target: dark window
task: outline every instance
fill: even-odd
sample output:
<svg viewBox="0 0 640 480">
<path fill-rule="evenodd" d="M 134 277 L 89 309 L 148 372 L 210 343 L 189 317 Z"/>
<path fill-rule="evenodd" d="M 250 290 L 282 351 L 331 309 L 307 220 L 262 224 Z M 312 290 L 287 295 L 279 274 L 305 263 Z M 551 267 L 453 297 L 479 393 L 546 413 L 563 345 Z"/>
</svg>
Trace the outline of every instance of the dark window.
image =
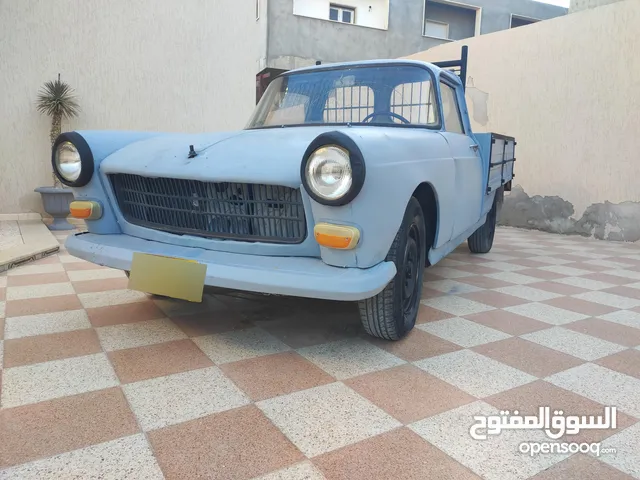
<svg viewBox="0 0 640 480">
<path fill-rule="evenodd" d="M 518 17 L 514 15 L 512 15 L 511 19 L 511 23 L 510 28 L 514 28 L 527 25 L 532 24 L 537 22 L 537 20 L 520 17 Z"/>
<path fill-rule="evenodd" d="M 454 40 L 459 40 L 475 36 L 476 29 L 476 22 L 479 11 L 471 7 L 466 7 L 452 3 L 451 4 L 433 0 L 425 0 L 424 36 Z M 477 3 L 475 2 L 466 2 L 469 3 Z"/>
</svg>

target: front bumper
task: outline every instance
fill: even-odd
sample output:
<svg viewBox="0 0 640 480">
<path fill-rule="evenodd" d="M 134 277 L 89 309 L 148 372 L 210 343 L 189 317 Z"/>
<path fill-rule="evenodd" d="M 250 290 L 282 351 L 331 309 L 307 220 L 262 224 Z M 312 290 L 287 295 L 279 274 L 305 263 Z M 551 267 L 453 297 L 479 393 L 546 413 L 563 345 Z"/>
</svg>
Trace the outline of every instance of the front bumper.
<svg viewBox="0 0 640 480">
<path fill-rule="evenodd" d="M 280 257 L 236 254 L 168 244 L 125 235 L 102 235 L 87 233 L 80 233 L 67 238 L 65 245 L 70 254 L 93 263 L 123 270 L 130 270 L 134 252 L 161 255 L 195 260 L 206 265 L 205 285 L 238 290 L 332 300 L 353 301 L 369 298 L 383 290 L 396 273 L 395 265 L 391 262 L 382 262 L 369 269 L 343 268 L 326 265 L 320 258 L 300 257 Z"/>
</svg>

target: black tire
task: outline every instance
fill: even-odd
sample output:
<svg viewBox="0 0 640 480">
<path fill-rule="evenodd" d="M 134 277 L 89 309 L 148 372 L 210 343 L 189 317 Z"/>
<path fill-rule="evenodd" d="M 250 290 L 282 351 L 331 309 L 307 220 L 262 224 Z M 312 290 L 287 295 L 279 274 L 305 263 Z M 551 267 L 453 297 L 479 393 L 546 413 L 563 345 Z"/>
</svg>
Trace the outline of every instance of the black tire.
<svg viewBox="0 0 640 480">
<path fill-rule="evenodd" d="M 425 218 L 420 204 L 416 198 L 412 197 L 409 202 L 405 212 L 401 226 L 386 257 L 386 261 L 392 261 L 396 264 L 397 273 L 393 280 L 377 295 L 359 302 L 360 317 L 365 331 L 372 336 L 388 340 L 399 340 L 411 331 L 415 324 L 420 303 L 424 270 L 426 262 L 428 232 L 432 226 L 426 224 Z"/>
<path fill-rule="evenodd" d="M 477 254 L 481 254 L 488 253 L 491 249 L 494 241 L 496 226 L 498 205 L 497 194 L 491 209 L 487 215 L 485 223 L 476 230 L 468 239 L 468 247 L 471 252 Z"/>
</svg>

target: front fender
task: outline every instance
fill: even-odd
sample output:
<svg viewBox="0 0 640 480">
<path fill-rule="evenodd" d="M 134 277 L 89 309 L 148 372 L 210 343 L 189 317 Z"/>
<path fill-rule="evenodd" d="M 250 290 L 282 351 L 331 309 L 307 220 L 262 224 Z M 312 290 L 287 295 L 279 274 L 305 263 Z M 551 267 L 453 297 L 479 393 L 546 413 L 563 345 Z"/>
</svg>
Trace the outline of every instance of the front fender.
<svg viewBox="0 0 640 480">
<path fill-rule="evenodd" d="M 447 211 L 455 194 L 453 188 L 455 176 L 455 167 L 451 159 L 449 148 L 444 138 L 436 132 L 413 129 L 379 129 L 375 127 L 354 128 L 347 132 L 358 144 L 365 159 L 367 171 L 364 185 L 360 193 L 350 204 L 339 207 L 325 206 L 311 200 L 314 221 L 352 225 L 361 229 L 361 239 L 356 249 L 345 251 L 321 247 L 321 255 L 324 262 L 331 265 L 367 268 L 377 264 L 384 260 L 399 228 L 409 199 L 420 184 L 427 183 L 433 188 L 437 204 L 438 220 L 435 244 L 447 242 L 451 237 L 453 218 Z"/>
<path fill-rule="evenodd" d="M 103 207 L 103 214 L 101 218 L 96 220 L 86 220 L 87 229 L 92 233 L 103 234 L 112 234 L 121 233 L 120 227 L 116 220 L 113 207 L 108 197 L 99 172 L 101 162 L 111 154 L 133 143 L 164 134 L 159 132 L 108 131 L 75 131 L 85 139 L 93 155 L 95 167 L 93 177 L 86 186 L 71 188 L 75 198 L 81 200 L 91 200 L 100 202 Z"/>
</svg>

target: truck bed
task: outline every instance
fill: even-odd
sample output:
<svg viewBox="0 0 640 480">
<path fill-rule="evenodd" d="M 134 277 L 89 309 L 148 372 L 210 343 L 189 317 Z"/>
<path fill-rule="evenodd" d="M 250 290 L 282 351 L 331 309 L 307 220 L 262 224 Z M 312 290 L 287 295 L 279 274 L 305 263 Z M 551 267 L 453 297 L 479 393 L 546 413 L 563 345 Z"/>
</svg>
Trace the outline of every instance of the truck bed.
<svg viewBox="0 0 640 480">
<path fill-rule="evenodd" d="M 502 186 L 504 186 L 505 191 L 510 191 L 512 180 L 514 176 L 515 149 L 516 143 L 515 138 L 497 133 L 481 133 L 475 135 L 481 151 L 483 159 L 489 159 L 484 161 L 486 184 L 486 194 L 489 195 Z"/>
</svg>

